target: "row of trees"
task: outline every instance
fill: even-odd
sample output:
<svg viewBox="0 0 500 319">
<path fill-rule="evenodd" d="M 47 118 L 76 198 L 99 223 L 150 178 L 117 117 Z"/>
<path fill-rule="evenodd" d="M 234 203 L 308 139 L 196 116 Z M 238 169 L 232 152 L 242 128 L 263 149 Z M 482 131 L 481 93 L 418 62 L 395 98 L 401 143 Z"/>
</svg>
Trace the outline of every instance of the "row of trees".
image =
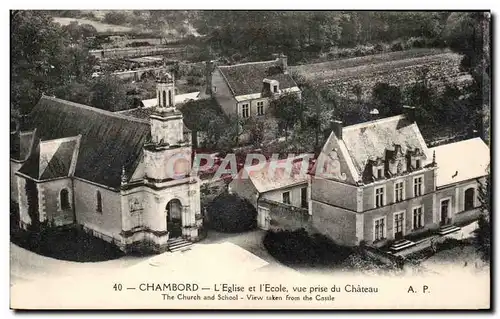
<svg viewBox="0 0 500 319">
<path fill-rule="evenodd" d="M 38 101 L 42 94 L 52 95 L 75 102 L 91 105 L 100 108 L 113 111 L 126 109 L 134 106 L 134 95 L 130 93 L 131 89 L 126 84 L 110 75 L 94 78 L 90 77 L 97 62 L 93 56 L 89 54 L 88 39 L 96 34 L 95 28 L 89 25 L 80 25 L 76 23 L 72 23 L 63 27 L 53 22 L 51 17 L 42 11 L 11 11 L 11 102 L 12 108 L 24 114 L 29 112 Z"/>
<path fill-rule="evenodd" d="M 302 59 L 306 53 L 316 54 L 327 51 L 334 47 L 350 47 L 358 45 L 385 43 L 390 43 L 397 40 L 419 37 L 430 40 L 427 42 L 439 47 L 444 40 L 443 36 L 448 26 L 449 12 L 387 12 L 367 11 L 363 12 L 349 11 L 204 11 L 199 13 L 198 18 L 194 20 L 194 24 L 199 32 L 209 37 L 209 45 L 218 53 L 224 56 L 230 56 L 236 53 L 249 58 L 257 59 L 278 52 L 287 52 L 292 63 Z"/>
</svg>

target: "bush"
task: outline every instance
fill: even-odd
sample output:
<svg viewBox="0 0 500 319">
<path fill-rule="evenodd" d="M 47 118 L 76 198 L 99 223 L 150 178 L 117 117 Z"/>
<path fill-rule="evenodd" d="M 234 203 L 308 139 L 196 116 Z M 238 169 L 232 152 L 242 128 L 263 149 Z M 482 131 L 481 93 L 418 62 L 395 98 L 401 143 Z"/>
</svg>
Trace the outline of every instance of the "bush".
<svg viewBox="0 0 500 319">
<path fill-rule="evenodd" d="M 257 213 L 253 205 L 249 201 L 234 194 L 223 193 L 218 196 L 208 205 L 207 210 L 211 227 L 217 231 L 224 232 L 234 233 L 247 231 L 253 229 L 257 226 Z"/>
<path fill-rule="evenodd" d="M 403 46 L 402 46 L 401 42 L 395 42 L 391 45 L 390 49 L 392 52 L 401 51 L 403 50 Z"/>
<path fill-rule="evenodd" d="M 125 15 L 124 13 L 117 11 L 112 11 L 107 13 L 106 13 L 104 17 L 104 22 L 111 24 L 113 24 L 120 25 L 125 23 L 127 19 L 126 13 Z"/>
<path fill-rule="evenodd" d="M 314 266 L 335 265 L 340 263 L 353 253 L 353 249 L 345 246 L 338 245 L 329 238 L 320 234 L 316 234 L 310 235 L 304 228 L 293 231 L 284 230 L 274 231 L 268 231 L 263 240 L 263 244 L 271 255 L 281 262 L 288 265 Z"/>
</svg>

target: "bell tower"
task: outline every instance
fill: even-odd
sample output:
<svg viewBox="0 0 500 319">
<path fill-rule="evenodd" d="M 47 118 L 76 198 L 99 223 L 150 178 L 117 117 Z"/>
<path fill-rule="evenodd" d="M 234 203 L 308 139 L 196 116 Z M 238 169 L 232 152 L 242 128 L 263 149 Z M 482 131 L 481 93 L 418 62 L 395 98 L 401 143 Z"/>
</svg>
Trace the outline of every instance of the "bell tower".
<svg viewBox="0 0 500 319">
<path fill-rule="evenodd" d="M 157 86 L 156 90 L 158 107 L 175 107 L 175 80 L 173 76 L 166 72 L 161 72 L 157 78 L 156 83 L 157 81 Z"/>
<path fill-rule="evenodd" d="M 191 146 L 190 141 L 184 134 L 184 128 L 183 115 L 174 105 L 174 79 L 169 73 L 162 73 L 157 78 L 157 94 L 158 104 L 150 116 L 151 138 L 150 142 L 144 145 L 145 154 L 146 174 L 147 178 L 158 181 L 162 181 L 182 178 L 190 174 L 191 166 Z"/>
</svg>

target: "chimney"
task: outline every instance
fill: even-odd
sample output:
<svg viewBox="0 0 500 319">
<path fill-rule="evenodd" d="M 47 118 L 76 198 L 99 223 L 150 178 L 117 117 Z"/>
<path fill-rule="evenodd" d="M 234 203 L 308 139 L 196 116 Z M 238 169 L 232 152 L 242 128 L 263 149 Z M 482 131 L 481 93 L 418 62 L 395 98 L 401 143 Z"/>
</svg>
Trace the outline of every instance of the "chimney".
<svg viewBox="0 0 500 319">
<path fill-rule="evenodd" d="M 205 66 L 206 90 L 206 94 L 211 96 L 212 94 L 212 72 L 214 71 L 215 65 L 215 61 L 212 60 L 204 62 L 206 67 Z"/>
<path fill-rule="evenodd" d="M 415 122 L 416 114 L 416 108 L 412 106 L 407 106 L 405 105 L 403 106 L 404 114 L 406 114 L 406 118 L 411 122 Z"/>
<path fill-rule="evenodd" d="M 282 53 L 280 55 L 279 53 L 278 59 L 279 65 L 280 65 L 282 69 L 284 74 L 288 74 L 287 56 Z"/>
<path fill-rule="evenodd" d="M 339 140 L 342 140 L 342 133 L 343 125 L 342 121 L 337 120 L 333 120 L 331 123 L 331 127 L 334 133 Z"/>
</svg>

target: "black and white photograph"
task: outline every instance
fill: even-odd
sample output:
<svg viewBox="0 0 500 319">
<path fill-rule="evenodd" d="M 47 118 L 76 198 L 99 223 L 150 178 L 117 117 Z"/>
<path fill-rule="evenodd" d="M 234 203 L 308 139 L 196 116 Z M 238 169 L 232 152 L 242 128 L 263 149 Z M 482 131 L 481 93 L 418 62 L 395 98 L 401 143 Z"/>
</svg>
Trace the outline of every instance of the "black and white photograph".
<svg viewBox="0 0 500 319">
<path fill-rule="evenodd" d="M 490 310 L 491 302 L 492 123 L 492 13 L 487 10 L 452 11 L 380 10 L 102 10 L 22 10 L 10 10 L 10 162 L 10 308 L 16 310 L 152 309 L 285 310 L 435 309 Z"/>
</svg>

